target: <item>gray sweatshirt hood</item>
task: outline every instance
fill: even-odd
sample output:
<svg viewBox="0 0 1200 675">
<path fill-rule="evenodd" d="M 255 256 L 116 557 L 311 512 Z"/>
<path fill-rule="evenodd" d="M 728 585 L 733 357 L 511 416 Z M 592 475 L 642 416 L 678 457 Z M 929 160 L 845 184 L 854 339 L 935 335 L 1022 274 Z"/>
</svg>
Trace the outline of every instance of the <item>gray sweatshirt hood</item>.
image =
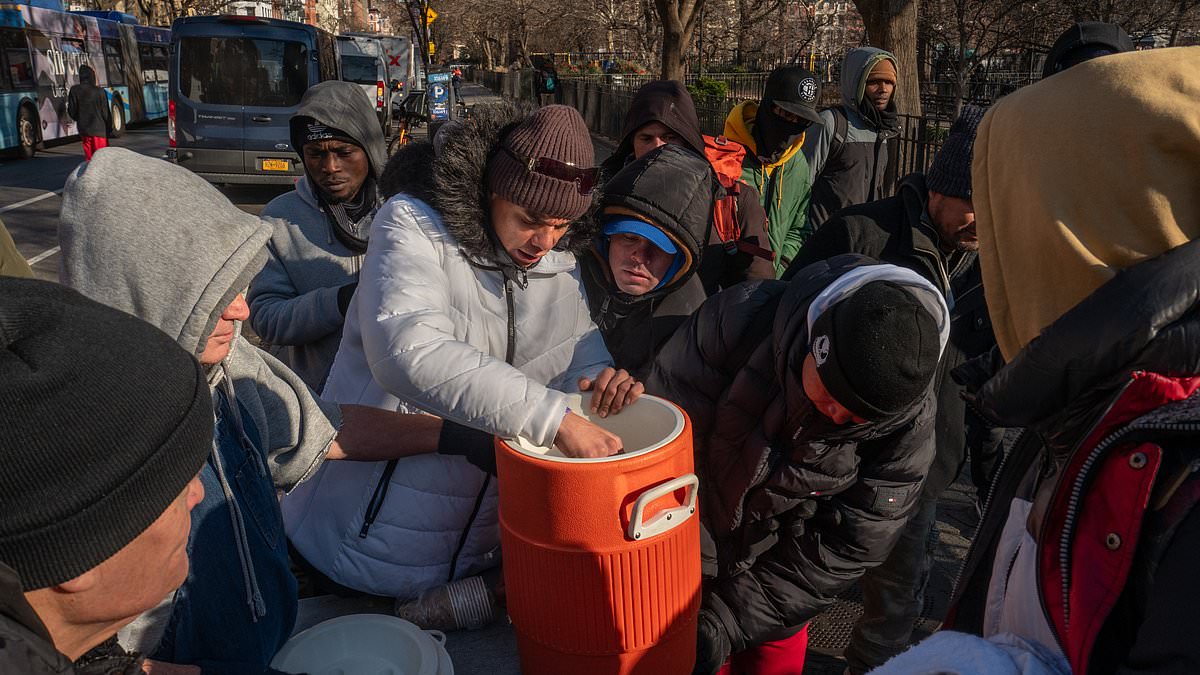
<svg viewBox="0 0 1200 675">
<path fill-rule="evenodd" d="M 896 60 L 894 55 L 887 51 L 872 47 L 861 47 L 852 49 L 848 52 L 843 63 L 840 87 L 843 102 L 849 110 L 856 111 L 864 94 L 867 77 L 871 71 L 880 61 L 889 60 L 896 66 Z M 893 97 L 891 108 L 895 106 Z"/>
<path fill-rule="evenodd" d="M 373 175 L 378 180 L 387 161 L 386 143 L 373 103 L 360 86 L 351 82 L 332 80 L 316 84 L 306 91 L 290 124 L 290 139 L 295 152 L 302 157 L 302 146 L 309 121 L 344 132 L 366 151 Z"/>
<path fill-rule="evenodd" d="M 139 317 L 166 332 L 191 353 L 200 356 L 222 312 L 264 264 L 271 226 L 236 207 L 210 183 L 185 168 L 124 149 L 109 147 L 71 173 L 64 189 L 59 233 L 61 249 L 60 281 L 91 298 Z"/>
</svg>

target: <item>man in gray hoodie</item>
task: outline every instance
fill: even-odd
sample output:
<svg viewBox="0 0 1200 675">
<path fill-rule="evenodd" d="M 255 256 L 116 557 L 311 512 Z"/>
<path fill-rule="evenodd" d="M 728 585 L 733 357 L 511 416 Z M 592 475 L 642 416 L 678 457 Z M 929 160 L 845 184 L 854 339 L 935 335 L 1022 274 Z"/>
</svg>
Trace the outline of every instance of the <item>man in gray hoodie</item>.
<svg viewBox="0 0 1200 675">
<path fill-rule="evenodd" d="M 122 632 L 122 643 L 164 662 L 200 665 L 207 672 L 262 672 L 292 631 L 298 604 L 295 580 L 291 574 L 276 492 L 288 492 L 314 473 L 325 459 L 381 460 L 436 450 L 445 430 L 439 418 L 322 402 L 290 369 L 240 336 L 240 322 L 249 315 L 242 291 L 264 262 L 271 226 L 239 210 L 206 181 L 177 166 L 114 147 L 75 170 L 64 188 L 60 230 L 62 282 L 103 303 L 142 318 L 170 335 L 206 368 L 216 413 L 213 450 L 200 475 L 207 496 L 194 510 L 188 551 L 192 570 L 182 588 Z"/>
<path fill-rule="evenodd" d="M 269 202 L 261 216 L 274 219 L 267 263 L 251 284 L 248 296 L 251 327 L 277 357 L 294 370 L 310 386 L 320 392 L 336 355 L 347 307 L 355 289 L 366 248 L 371 221 L 382 201 L 375 185 L 386 161 L 386 146 L 372 103 L 358 85 L 345 81 L 325 81 L 307 90 L 290 122 L 292 146 L 299 155 L 306 170 L 295 189 Z"/>
<path fill-rule="evenodd" d="M 869 46 L 847 51 L 841 71 L 841 104 L 820 112 L 823 124 L 805 138 L 803 151 L 810 166 L 812 185 L 808 216 L 808 226 L 815 231 L 835 212 L 846 207 L 875 201 L 891 196 L 895 186 L 887 184 L 889 141 L 898 135 L 897 111 L 894 95 L 897 84 L 896 57 L 886 51 Z"/>
</svg>

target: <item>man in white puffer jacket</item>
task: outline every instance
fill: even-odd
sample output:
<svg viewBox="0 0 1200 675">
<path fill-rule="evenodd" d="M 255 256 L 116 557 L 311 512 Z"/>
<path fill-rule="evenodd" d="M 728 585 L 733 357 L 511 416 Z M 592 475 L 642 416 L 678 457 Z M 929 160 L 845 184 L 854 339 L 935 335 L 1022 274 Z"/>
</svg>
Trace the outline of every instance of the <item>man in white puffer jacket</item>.
<svg viewBox="0 0 1200 675">
<path fill-rule="evenodd" d="M 504 438 L 520 435 L 546 447 L 554 443 L 571 456 L 608 456 L 620 450 L 620 440 L 568 410 L 565 391 L 595 390 L 590 406 L 600 415 L 614 413 L 641 394 L 642 386 L 622 371 L 614 372 L 601 335 L 591 320 L 572 249 L 587 247 L 593 235 L 587 215 L 596 176 L 591 138 L 579 113 L 565 106 L 548 106 L 530 114 L 509 103 L 477 108 L 471 120 L 447 130 L 444 143 L 406 146 L 390 161 L 380 184 L 385 195 L 395 194 L 376 216 L 357 291 L 348 309 L 343 337 L 322 397 L 394 410 L 425 411 Z M 367 593 L 402 598 L 500 564 L 496 489 L 488 474 L 462 458 L 442 455 L 340 467 L 328 466 L 284 499 L 285 526 L 296 549 L 313 566 L 339 584 Z"/>
</svg>

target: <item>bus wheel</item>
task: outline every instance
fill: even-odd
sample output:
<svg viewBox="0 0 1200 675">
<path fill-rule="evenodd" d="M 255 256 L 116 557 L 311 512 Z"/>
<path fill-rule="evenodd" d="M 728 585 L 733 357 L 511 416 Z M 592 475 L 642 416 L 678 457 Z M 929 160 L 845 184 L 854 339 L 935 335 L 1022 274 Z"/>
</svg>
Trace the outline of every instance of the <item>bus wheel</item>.
<svg viewBox="0 0 1200 675">
<path fill-rule="evenodd" d="M 122 136 L 125 130 L 125 126 L 124 107 L 119 100 L 114 100 L 112 106 L 111 112 L 112 118 L 112 127 L 110 135 L 113 138 L 118 138 Z"/>
<path fill-rule="evenodd" d="M 36 149 L 38 135 L 37 130 L 36 113 L 28 106 L 23 106 L 18 110 L 17 121 L 17 133 L 19 144 L 17 150 L 19 157 L 27 159 L 34 156 Z"/>
</svg>

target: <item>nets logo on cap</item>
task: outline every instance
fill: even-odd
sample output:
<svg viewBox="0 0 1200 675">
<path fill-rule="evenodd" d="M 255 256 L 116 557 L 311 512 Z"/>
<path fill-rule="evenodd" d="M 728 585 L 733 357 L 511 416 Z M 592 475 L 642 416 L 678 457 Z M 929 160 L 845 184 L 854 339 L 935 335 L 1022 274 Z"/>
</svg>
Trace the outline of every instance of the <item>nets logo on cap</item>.
<svg viewBox="0 0 1200 675">
<path fill-rule="evenodd" d="M 813 77 L 807 77 L 800 82 L 797 86 L 798 93 L 802 100 L 812 103 L 816 100 L 818 93 L 818 83 Z"/>
<path fill-rule="evenodd" d="M 830 354 L 831 348 L 831 342 L 828 335 L 820 335 L 813 341 L 812 352 L 817 366 L 823 365 L 827 360 Z"/>
</svg>

